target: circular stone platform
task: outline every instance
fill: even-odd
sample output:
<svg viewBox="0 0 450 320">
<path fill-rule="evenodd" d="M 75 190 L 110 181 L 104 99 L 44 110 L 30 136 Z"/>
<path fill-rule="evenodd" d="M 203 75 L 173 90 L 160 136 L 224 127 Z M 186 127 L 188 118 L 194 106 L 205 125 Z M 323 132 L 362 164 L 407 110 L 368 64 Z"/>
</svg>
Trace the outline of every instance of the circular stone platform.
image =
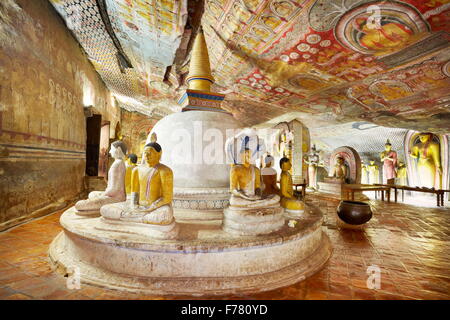
<svg viewBox="0 0 450 320">
<path fill-rule="evenodd" d="M 68 268 L 79 267 L 82 282 L 109 288 L 150 294 L 205 295 L 213 295 L 260 292 L 290 285 L 304 279 L 321 269 L 331 255 L 332 249 L 328 238 L 322 230 L 322 213 L 317 207 L 305 206 L 305 214 L 293 228 L 287 225 L 288 219 L 280 230 L 264 236 L 235 236 L 222 231 L 221 221 L 194 221 L 178 222 L 180 230 L 177 240 L 162 240 L 150 239 L 141 234 L 110 230 L 101 218 L 89 218 L 77 216 L 72 207 L 61 216 L 60 222 L 64 229 L 51 243 L 49 253 L 50 259 L 56 270 L 65 273 Z"/>
</svg>

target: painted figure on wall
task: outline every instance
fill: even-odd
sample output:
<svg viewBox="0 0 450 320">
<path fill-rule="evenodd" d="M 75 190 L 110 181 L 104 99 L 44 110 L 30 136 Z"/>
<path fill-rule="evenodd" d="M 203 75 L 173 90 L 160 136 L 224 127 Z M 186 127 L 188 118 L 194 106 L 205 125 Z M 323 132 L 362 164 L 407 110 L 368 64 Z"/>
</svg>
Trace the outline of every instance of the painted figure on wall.
<svg viewBox="0 0 450 320">
<path fill-rule="evenodd" d="M 369 178 L 369 184 L 379 184 L 379 169 L 378 165 L 376 165 L 374 160 L 370 160 L 370 165 L 366 168 L 368 168 Z"/>
<path fill-rule="evenodd" d="M 418 159 L 417 166 L 418 174 L 421 188 L 422 187 L 441 189 L 441 179 L 442 169 L 440 159 L 440 147 L 438 143 L 432 141 L 433 133 L 422 133 L 419 135 L 420 143 L 412 147 L 409 153 L 412 158 Z"/>
<path fill-rule="evenodd" d="M 383 183 L 386 184 L 388 180 L 395 179 L 396 175 L 397 175 L 396 171 L 397 161 L 397 152 L 392 150 L 392 146 L 388 139 L 385 145 L 385 151 L 384 151 L 380 154 L 380 158 L 383 163 Z"/>
</svg>

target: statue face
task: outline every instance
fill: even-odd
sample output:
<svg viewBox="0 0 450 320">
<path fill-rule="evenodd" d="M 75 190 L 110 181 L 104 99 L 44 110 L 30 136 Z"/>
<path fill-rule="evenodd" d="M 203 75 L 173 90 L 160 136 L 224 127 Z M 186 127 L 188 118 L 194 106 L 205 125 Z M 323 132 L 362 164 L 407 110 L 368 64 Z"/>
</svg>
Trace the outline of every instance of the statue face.
<svg viewBox="0 0 450 320">
<path fill-rule="evenodd" d="M 110 155 L 114 158 L 116 158 L 117 154 L 117 148 L 116 148 L 112 145 L 111 144 Z"/>
<path fill-rule="evenodd" d="M 250 150 L 244 150 L 241 155 L 242 155 L 242 160 L 243 164 L 250 164 L 251 158 L 251 154 Z"/>
<path fill-rule="evenodd" d="M 145 147 L 144 150 L 144 157 L 146 162 L 151 166 L 158 164 L 161 157 L 161 152 L 157 152 L 154 148 L 150 147 Z"/>
<path fill-rule="evenodd" d="M 375 162 L 374 161 L 370 161 L 370 164 L 373 165 L 374 165 Z"/>
<path fill-rule="evenodd" d="M 391 151 L 392 147 L 391 145 L 385 145 L 385 149 L 387 152 Z"/>
<path fill-rule="evenodd" d="M 419 138 L 422 143 L 426 143 L 430 138 L 430 135 L 428 134 L 421 134 L 420 133 Z"/>
<path fill-rule="evenodd" d="M 290 161 L 287 161 L 283 163 L 282 166 L 282 170 L 287 171 L 289 171 L 291 169 L 292 165 Z"/>
<path fill-rule="evenodd" d="M 344 159 L 340 158 L 337 158 L 337 163 L 340 165 L 344 164 Z"/>
</svg>

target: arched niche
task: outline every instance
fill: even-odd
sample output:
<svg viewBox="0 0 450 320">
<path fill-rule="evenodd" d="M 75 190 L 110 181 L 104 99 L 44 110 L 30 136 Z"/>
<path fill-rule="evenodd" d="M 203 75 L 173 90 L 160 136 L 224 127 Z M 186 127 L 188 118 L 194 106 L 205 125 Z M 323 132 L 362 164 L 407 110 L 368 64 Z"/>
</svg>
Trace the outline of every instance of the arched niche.
<svg viewBox="0 0 450 320">
<path fill-rule="evenodd" d="M 405 162 L 407 166 L 408 180 L 409 186 L 414 187 L 419 186 L 420 188 L 421 184 L 419 177 L 417 166 L 418 159 L 415 159 L 409 156 L 409 152 L 413 149 L 412 148 L 420 143 L 419 136 L 421 132 L 410 130 L 405 134 L 404 142 Z M 450 160 L 449 149 L 449 144 L 448 135 L 436 134 L 432 134 L 431 140 L 439 144 L 440 159 L 442 168 L 442 172 L 440 184 L 442 189 L 449 189 L 450 180 L 449 177 L 449 164 Z"/>
<path fill-rule="evenodd" d="M 333 151 L 330 157 L 330 167 L 329 172 L 332 172 L 335 165 L 336 165 L 336 161 L 339 156 L 343 158 L 347 167 L 348 171 L 346 179 L 346 182 L 352 184 L 361 184 L 361 159 L 358 153 L 353 147 L 343 146 L 338 148 Z"/>
</svg>

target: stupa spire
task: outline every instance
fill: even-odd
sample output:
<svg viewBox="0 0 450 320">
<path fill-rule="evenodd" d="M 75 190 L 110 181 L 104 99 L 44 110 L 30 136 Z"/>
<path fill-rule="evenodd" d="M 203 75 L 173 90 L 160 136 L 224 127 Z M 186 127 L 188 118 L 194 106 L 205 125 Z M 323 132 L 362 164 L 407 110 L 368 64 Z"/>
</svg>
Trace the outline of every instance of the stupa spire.
<svg viewBox="0 0 450 320">
<path fill-rule="evenodd" d="M 212 83 L 214 83 L 214 79 L 211 73 L 210 63 L 209 58 L 208 51 L 203 31 L 203 30 L 200 26 L 200 29 L 196 36 L 192 50 L 191 55 L 191 59 L 189 69 L 189 73 L 187 79 L 188 88 L 192 90 L 199 90 L 203 91 L 210 92 L 210 88 Z"/>
</svg>

